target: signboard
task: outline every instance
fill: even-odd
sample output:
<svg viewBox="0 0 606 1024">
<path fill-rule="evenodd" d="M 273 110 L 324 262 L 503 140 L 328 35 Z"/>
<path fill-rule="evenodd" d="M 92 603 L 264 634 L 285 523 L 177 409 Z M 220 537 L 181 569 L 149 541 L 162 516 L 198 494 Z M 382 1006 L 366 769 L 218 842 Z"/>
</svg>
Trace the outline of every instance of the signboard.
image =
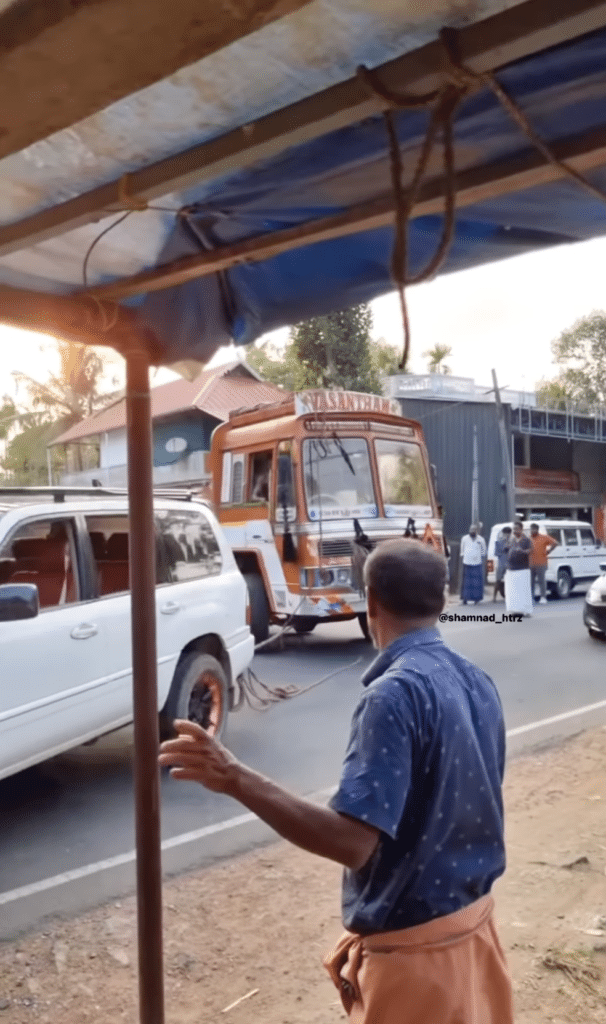
<svg viewBox="0 0 606 1024">
<path fill-rule="evenodd" d="M 380 396 L 355 392 L 322 390 L 313 390 L 295 394 L 295 411 L 297 415 L 320 413 L 346 413 L 346 412 L 389 415 L 402 417 L 399 401 Z"/>
<path fill-rule="evenodd" d="M 579 490 L 579 479 L 577 474 L 569 471 L 545 470 L 516 467 L 515 472 L 515 485 L 518 489 L 544 491 L 562 491 L 573 492 Z"/>
</svg>

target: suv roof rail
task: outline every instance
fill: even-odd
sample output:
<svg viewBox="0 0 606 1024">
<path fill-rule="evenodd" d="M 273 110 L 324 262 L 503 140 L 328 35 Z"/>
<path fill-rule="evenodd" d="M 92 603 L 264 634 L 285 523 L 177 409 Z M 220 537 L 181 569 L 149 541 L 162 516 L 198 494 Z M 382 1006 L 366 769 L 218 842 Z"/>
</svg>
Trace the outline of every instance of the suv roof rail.
<svg viewBox="0 0 606 1024">
<path fill-rule="evenodd" d="M 17 487 L 0 487 L 0 498 L 22 498 L 35 497 L 52 499 L 56 503 L 64 502 L 68 498 L 82 496 L 99 498 L 106 497 L 124 497 L 128 495 L 127 488 L 108 488 L 96 486 L 83 487 L 71 486 L 49 486 Z M 153 490 L 154 496 L 189 501 L 196 498 L 196 491 L 190 487 L 186 489 L 157 487 Z M 203 502 L 203 498 L 198 499 Z"/>
</svg>

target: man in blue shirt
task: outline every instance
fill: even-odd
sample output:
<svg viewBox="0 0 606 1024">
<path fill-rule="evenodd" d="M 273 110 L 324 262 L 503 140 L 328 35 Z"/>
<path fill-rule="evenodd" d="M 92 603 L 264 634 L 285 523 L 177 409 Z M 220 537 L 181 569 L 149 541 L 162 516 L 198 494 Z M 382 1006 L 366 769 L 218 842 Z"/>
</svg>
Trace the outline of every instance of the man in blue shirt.
<svg viewBox="0 0 606 1024">
<path fill-rule="evenodd" d="M 381 543 L 364 564 L 369 628 L 379 656 L 363 677 L 364 690 L 355 711 L 339 789 L 326 808 L 294 796 L 246 767 L 192 723 L 178 723 L 179 739 L 164 743 L 159 763 L 171 766 L 174 777 L 198 781 L 213 790 L 233 796 L 294 844 L 344 865 L 342 904 L 346 933 L 325 962 L 352 1024 L 509 1024 L 512 1020 L 510 981 L 493 922 L 490 888 L 505 866 L 501 788 L 505 751 L 503 715 L 495 685 L 482 671 L 444 645 L 435 624 L 443 607 L 446 569 L 445 559 L 426 545 L 406 540 Z"/>
</svg>

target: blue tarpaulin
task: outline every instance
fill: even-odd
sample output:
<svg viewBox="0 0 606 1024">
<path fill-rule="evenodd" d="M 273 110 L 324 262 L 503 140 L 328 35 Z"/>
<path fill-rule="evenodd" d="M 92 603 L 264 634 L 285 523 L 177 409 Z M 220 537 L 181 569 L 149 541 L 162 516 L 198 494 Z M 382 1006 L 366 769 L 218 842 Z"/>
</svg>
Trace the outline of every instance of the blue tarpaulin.
<svg viewBox="0 0 606 1024">
<path fill-rule="evenodd" d="M 165 338 L 170 331 L 172 348 L 180 357 L 204 350 L 213 336 L 232 337 L 237 344 L 248 344 L 268 330 L 374 298 L 392 288 L 389 263 L 395 235 L 391 227 L 302 247 L 262 262 L 234 267 L 222 274 L 148 296 L 141 311 L 147 323 Z M 189 193 L 184 202 L 194 205 L 190 224 L 181 222 L 174 228 L 159 263 L 324 217 L 390 192 L 386 129 L 381 116 L 291 150 L 279 158 L 212 184 L 202 197 Z M 464 208 L 458 213 L 454 238 L 443 272 L 459 270 L 560 243 L 589 239 L 606 233 L 606 206 L 576 183 L 568 179 Z M 552 142 L 585 133 L 603 122 L 605 109 L 606 31 L 513 65 L 499 72 L 499 81 L 523 109 L 544 141 Z M 522 155 L 534 148 L 489 88 L 461 103 L 454 134 L 458 170 Z M 436 250 L 443 226 L 440 215 L 415 218 L 409 228 L 409 265 L 413 275 L 423 268 Z M 400 112 L 396 119 L 405 162 L 413 166 L 428 124 L 427 112 Z M 606 168 L 600 168 L 589 177 L 606 191 Z M 173 313 L 176 308 L 185 312 L 176 323 Z"/>
</svg>

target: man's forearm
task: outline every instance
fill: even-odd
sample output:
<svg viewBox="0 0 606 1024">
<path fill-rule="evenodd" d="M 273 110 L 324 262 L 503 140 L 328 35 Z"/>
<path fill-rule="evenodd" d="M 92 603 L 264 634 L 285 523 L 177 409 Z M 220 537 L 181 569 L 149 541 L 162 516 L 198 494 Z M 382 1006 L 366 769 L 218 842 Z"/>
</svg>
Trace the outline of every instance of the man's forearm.
<svg viewBox="0 0 606 1024">
<path fill-rule="evenodd" d="M 377 844 L 378 836 L 375 831 L 328 808 L 291 794 L 269 780 L 245 766 L 238 765 L 234 772 L 233 781 L 226 792 L 254 813 L 286 840 L 314 854 L 330 859 L 355 870 L 363 866 L 369 858 Z"/>
</svg>

